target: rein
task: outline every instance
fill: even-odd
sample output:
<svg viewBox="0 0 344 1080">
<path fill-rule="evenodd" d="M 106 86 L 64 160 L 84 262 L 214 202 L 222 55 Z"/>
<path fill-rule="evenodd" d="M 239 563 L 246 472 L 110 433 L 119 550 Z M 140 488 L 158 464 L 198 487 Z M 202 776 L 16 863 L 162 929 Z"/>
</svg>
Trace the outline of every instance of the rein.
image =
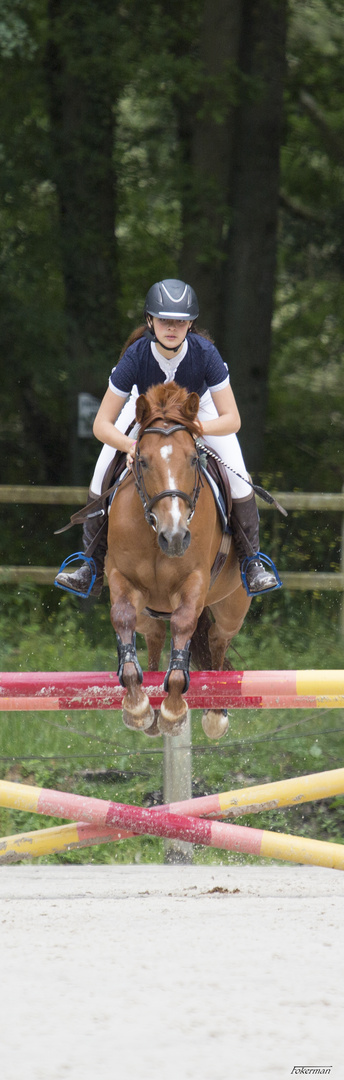
<svg viewBox="0 0 344 1080">
<path fill-rule="evenodd" d="M 245 478 L 230 466 L 215 452 L 206 445 L 204 445 L 201 438 L 197 438 L 195 445 L 198 452 L 203 452 L 211 457 L 216 461 L 220 463 L 229 471 L 247 483 L 253 491 L 256 494 L 270 505 L 274 505 L 279 512 L 285 516 L 288 516 L 288 512 L 267 490 L 260 486 L 252 483 L 252 482 L 249 478 Z"/>
<path fill-rule="evenodd" d="M 203 482 L 201 474 L 200 459 L 200 455 L 197 446 L 195 446 L 197 457 L 195 465 L 195 478 L 192 496 L 178 489 L 167 489 L 150 497 L 147 491 L 144 479 L 142 465 L 142 460 L 139 449 L 140 443 L 145 434 L 157 434 L 168 436 L 179 430 L 187 431 L 192 436 L 186 425 L 178 423 L 168 428 L 163 428 L 155 426 L 148 427 L 138 436 L 135 458 L 132 468 L 135 484 L 137 490 L 143 505 L 145 519 L 150 526 L 157 532 L 157 528 L 158 522 L 156 516 L 152 511 L 157 502 L 168 497 L 177 497 L 183 499 L 188 505 L 190 509 L 190 513 L 187 521 L 187 526 L 192 519 Z"/>
</svg>

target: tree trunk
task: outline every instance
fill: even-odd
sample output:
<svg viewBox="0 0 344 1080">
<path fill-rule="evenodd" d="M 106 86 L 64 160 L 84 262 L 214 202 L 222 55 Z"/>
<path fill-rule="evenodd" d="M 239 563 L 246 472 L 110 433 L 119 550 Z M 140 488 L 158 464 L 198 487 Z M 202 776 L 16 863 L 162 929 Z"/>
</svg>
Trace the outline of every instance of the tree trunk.
<svg viewBox="0 0 344 1080">
<path fill-rule="evenodd" d="M 243 0 L 204 0 L 198 57 L 203 80 L 196 99 L 191 99 L 190 108 L 182 101 L 178 107 L 183 169 L 183 248 L 180 262 L 182 279 L 191 281 L 197 293 L 200 305 L 202 327 L 206 326 L 212 334 L 216 334 L 220 323 L 221 301 L 221 279 L 225 254 L 225 240 L 228 223 L 228 192 L 232 163 L 232 135 L 233 107 L 238 93 L 236 69 L 240 40 Z"/>
<path fill-rule="evenodd" d="M 243 74 L 256 81 L 255 100 L 246 100 L 237 111 L 230 196 L 232 223 L 229 233 L 222 308 L 223 318 L 219 336 L 219 344 L 228 363 L 242 419 L 241 441 L 249 468 L 256 471 L 262 466 L 264 428 L 268 391 L 268 376 L 277 240 L 277 220 L 279 189 L 279 155 L 284 85 L 286 22 L 286 0 L 254 0 L 244 4 L 240 56 L 240 67 Z"/>
<path fill-rule="evenodd" d="M 82 0 L 48 0 L 49 36 L 46 58 L 55 180 L 60 220 L 61 256 L 65 290 L 66 352 L 70 406 L 70 431 L 71 483 L 81 483 L 87 480 L 82 462 L 85 440 L 81 444 L 77 437 L 77 396 L 83 390 L 102 396 L 115 354 L 115 312 L 118 274 L 115 235 L 115 181 L 113 161 L 116 54 L 117 6 L 110 0 L 101 0 L 97 7 Z"/>
<path fill-rule="evenodd" d="M 179 103 L 181 142 L 185 177 L 183 203 L 184 244 L 180 264 L 180 274 L 194 285 L 200 301 L 200 324 L 209 329 L 228 364 L 242 417 L 242 444 L 252 469 L 259 469 L 262 459 L 276 253 L 279 174 L 279 151 L 282 112 L 287 12 L 287 0 L 204 0 L 203 21 L 200 31 L 198 57 L 204 81 L 196 100 L 191 98 L 189 108 Z"/>
</svg>

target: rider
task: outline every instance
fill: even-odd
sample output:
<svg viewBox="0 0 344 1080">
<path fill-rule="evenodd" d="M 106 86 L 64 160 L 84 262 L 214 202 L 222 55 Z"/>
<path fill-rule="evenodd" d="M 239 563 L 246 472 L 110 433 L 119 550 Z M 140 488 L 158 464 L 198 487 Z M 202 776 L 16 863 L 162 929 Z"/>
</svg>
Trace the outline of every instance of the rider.
<svg viewBox="0 0 344 1080">
<path fill-rule="evenodd" d="M 96 464 L 89 493 L 90 500 L 101 494 L 103 479 L 116 450 L 127 452 L 127 466 L 131 465 L 135 450 L 135 428 L 130 435 L 125 433 L 135 417 L 135 407 L 138 394 L 146 392 L 152 385 L 173 380 L 190 392 L 196 391 L 200 398 L 198 417 L 201 423 L 204 443 L 217 452 L 231 469 L 230 480 L 233 501 L 231 523 L 235 547 L 241 568 L 246 557 L 255 555 L 247 564 L 246 581 L 250 593 L 254 595 L 277 587 L 279 579 L 271 569 L 267 570 L 259 555 L 259 516 L 236 433 L 240 427 L 240 417 L 229 379 L 228 369 L 211 340 L 196 328 L 195 321 L 199 313 L 197 297 L 191 286 L 177 279 L 166 279 L 156 283 L 149 289 L 144 306 L 145 324 L 133 331 L 125 345 L 118 363 L 112 370 L 107 389 L 94 422 L 94 434 L 104 445 Z M 85 596 L 89 591 L 92 575 L 89 563 L 85 561 L 73 574 L 62 570 L 56 577 L 56 584 Z M 93 553 L 97 574 L 91 591 L 93 596 L 99 596 L 102 590 L 107 539 L 104 530 Z M 86 518 L 83 534 L 84 550 L 88 548 L 99 529 L 99 517 L 97 513 Z"/>
</svg>

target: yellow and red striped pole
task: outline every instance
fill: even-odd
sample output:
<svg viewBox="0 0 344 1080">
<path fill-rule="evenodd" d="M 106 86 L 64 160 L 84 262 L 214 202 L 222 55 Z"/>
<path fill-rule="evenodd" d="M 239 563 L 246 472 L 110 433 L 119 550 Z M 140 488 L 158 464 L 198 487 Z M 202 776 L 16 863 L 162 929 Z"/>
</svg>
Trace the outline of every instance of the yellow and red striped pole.
<svg viewBox="0 0 344 1080">
<path fill-rule="evenodd" d="M 58 853 L 62 853 L 80 848 L 119 840 L 134 836 L 131 831 L 126 833 L 116 828 L 98 826 L 81 822 L 77 822 L 21 833 L 11 836 L 0 838 L 0 865 L 20 861 L 26 858 L 37 857 Z"/>
<path fill-rule="evenodd" d="M 0 785 L 0 805 L 12 807 L 50 816 L 73 817 L 101 828 L 116 826 L 120 831 L 118 839 L 124 838 L 130 829 L 134 835 L 145 834 L 181 839 L 193 844 L 201 844 L 227 850 L 293 862 L 325 866 L 337 869 L 344 869 L 344 845 L 325 842 L 215 821 L 211 821 L 169 812 L 163 808 L 149 809 L 125 805 L 68 793 L 15 784 L 3 781 Z M 10 853 L 5 839 L 0 842 L 0 862 L 2 851 L 6 862 Z M 32 846 L 29 854 L 35 854 Z"/>
<path fill-rule="evenodd" d="M 285 807 L 298 805 L 308 801 L 315 801 L 334 796 L 344 794 L 344 768 L 340 768 L 261 785 L 244 788 L 198 798 L 194 798 L 165 805 L 164 809 L 171 812 L 191 814 L 192 816 L 221 817 L 238 817 L 248 813 L 253 813 Z"/>
<path fill-rule="evenodd" d="M 190 685 L 185 695 L 189 708 L 267 708 L 271 709 L 310 708 L 344 708 L 344 670 L 261 671 L 191 672 Z M 115 673 L 93 672 L 5 672 L 0 675 L 0 711 L 11 711 L 104 709 L 121 709 L 125 693 Z M 144 673 L 143 686 L 153 708 L 159 708 L 166 695 L 164 688 L 164 673 L 160 672 Z"/>
</svg>

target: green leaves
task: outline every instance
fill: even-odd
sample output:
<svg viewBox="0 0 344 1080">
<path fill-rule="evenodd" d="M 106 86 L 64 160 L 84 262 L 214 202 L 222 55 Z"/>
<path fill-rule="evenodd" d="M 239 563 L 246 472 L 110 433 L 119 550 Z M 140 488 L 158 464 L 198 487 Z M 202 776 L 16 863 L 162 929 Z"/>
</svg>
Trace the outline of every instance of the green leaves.
<svg viewBox="0 0 344 1080">
<path fill-rule="evenodd" d="M 342 460 L 344 401 L 344 251 L 343 244 L 344 144 L 342 135 L 344 116 L 341 78 L 344 31 L 341 6 L 334 3 L 315 0 L 311 3 L 292 4 L 288 43 L 288 74 L 286 98 L 286 125 L 281 155 L 281 199 L 278 275 L 273 322 L 273 350 L 270 368 L 270 394 L 266 457 L 267 462 L 275 456 L 284 475 L 283 486 L 323 490 L 339 490 L 343 480 Z"/>
</svg>

